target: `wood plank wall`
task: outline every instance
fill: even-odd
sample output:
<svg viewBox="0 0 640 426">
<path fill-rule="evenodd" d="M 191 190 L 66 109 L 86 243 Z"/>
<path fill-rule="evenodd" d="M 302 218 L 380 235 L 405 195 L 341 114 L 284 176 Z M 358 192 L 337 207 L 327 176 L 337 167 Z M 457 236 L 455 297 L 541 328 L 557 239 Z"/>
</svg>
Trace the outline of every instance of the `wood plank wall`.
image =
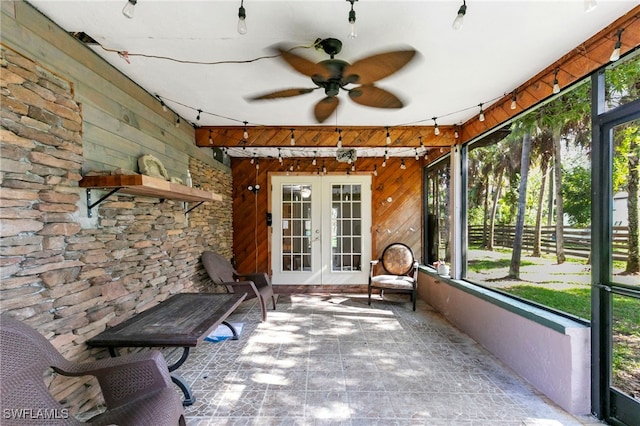
<svg viewBox="0 0 640 426">
<path fill-rule="evenodd" d="M 310 157 L 301 159 L 298 167 L 298 159 L 286 160 L 282 165 L 276 160 L 260 160 L 258 170 L 247 158 L 232 158 L 231 166 L 234 185 L 233 196 L 233 205 L 234 251 L 237 269 L 241 273 L 260 271 L 268 271 L 270 267 L 270 236 L 271 228 L 266 225 L 266 214 L 270 211 L 268 195 L 269 176 L 274 173 L 284 174 L 294 161 L 294 173 L 317 174 L 324 161 L 328 173 L 345 173 L 351 168 L 345 163 L 339 163 L 333 158 L 319 158 L 316 166 L 312 165 Z M 376 258 L 389 243 L 399 241 L 408 244 L 414 251 L 416 258 L 421 259 L 422 245 L 422 169 L 427 164 L 422 156 L 419 161 L 412 157 L 404 158 L 406 169 L 400 169 L 402 158 L 393 157 L 386 161 L 386 167 L 381 167 L 382 159 L 369 157 L 358 159 L 356 163 L 356 173 L 371 173 L 376 165 L 378 175 L 372 177 L 372 258 Z M 248 190 L 248 186 L 257 184 L 262 187 L 256 195 Z"/>
</svg>

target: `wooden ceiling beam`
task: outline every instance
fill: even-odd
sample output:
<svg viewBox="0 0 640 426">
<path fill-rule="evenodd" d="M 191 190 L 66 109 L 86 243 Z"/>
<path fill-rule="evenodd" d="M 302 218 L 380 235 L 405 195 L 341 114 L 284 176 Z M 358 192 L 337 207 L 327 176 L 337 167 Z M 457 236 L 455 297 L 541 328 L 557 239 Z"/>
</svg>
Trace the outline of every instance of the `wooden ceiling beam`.
<svg viewBox="0 0 640 426">
<path fill-rule="evenodd" d="M 321 127 L 317 126 L 303 127 L 277 127 L 263 126 L 247 127 L 248 139 L 244 142 L 243 137 L 244 128 L 240 126 L 214 126 L 197 128 L 195 134 L 197 147 L 245 147 L 249 148 L 268 147 L 290 147 L 291 131 L 295 132 L 295 147 L 336 147 L 339 137 L 336 127 Z M 414 147 L 419 148 L 421 141 L 424 147 L 450 147 L 456 143 L 455 132 L 455 126 L 439 126 L 440 134 L 436 136 L 433 126 L 406 126 L 390 127 L 389 132 L 392 144 L 386 145 L 386 128 L 362 126 L 339 127 L 342 138 L 342 146 L 347 147 L 388 147 L 392 148 L 403 147 Z"/>
</svg>

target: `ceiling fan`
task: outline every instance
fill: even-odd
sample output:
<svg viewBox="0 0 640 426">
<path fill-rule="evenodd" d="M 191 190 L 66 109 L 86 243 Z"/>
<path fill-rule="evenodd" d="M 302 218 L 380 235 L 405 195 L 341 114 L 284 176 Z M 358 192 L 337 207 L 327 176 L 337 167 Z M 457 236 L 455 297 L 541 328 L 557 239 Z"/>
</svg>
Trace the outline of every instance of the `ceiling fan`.
<svg viewBox="0 0 640 426">
<path fill-rule="evenodd" d="M 375 86 L 375 82 L 392 74 L 399 70 L 415 57 L 417 52 L 412 49 L 384 52 L 363 58 L 351 64 L 345 61 L 333 58 L 342 50 L 342 42 L 336 38 L 317 39 L 314 46 L 328 54 L 330 59 L 315 63 L 303 57 L 281 48 L 276 49 L 284 61 L 297 71 L 309 77 L 317 87 L 311 88 L 295 88 L 280 90 L 249 98 L 251 100 L 278 99 L 306 94 L 319 89 L 324 89 L 326 97 L 317 102 L 314 108 L 314 114 L 318 123 L 324 122 L 335 110 L 339 103 L 338 94 L 341 89 L 347 91 L 350 98 L 355 102 L 362 105 L 379 108 L 403 108 L 403 102 L 393 93 Z M 350 85 L 357 85 L 349 89 Z"/>
</svg>

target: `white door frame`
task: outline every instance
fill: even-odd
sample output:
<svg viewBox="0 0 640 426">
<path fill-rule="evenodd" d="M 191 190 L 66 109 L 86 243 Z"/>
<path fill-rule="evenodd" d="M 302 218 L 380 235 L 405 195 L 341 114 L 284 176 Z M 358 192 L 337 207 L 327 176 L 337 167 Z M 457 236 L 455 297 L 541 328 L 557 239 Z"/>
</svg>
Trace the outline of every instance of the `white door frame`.
<svg viewBox="0 0 640 426">
<path fill-rule="evenodd" d="M 354 174 L 350 175 L 338 174 L 317 175 L 313 174 L 269 174 L 270 201 L 272 220 L 270 251 L 272 279 L 273 284 L 314 285 L 328 284 L 335 285 L 345 285 L 366 284 L 368 277 L 368 267 L 371 257 L 371 174 Z M 310 223 L 304 220 L 302 225 L 298 224 L 297 232 L 303 232 L 302 242 L 310 249 L 311 266 L 306 270 L 282 270 L 282 230 L 289 226 L 289 221 L 282 217 L 282 184 L 308 185 L 311 187 L 311 212 L 308 216 Z M 336 230 L 338 219 L 332 217 L 333 206 L 332 189 L 334 185 L 355 185 L 360 185 L 360 201 L 350 201 L 346 195 L 346 201 L 336 201 L 336 207 L 340 207 L 344 204 L 356 204 L 360 211 L 361 218 L 358 222 L 361 238 L 352 238 L 348 241 L 358 240 L 360 247 L 360 256 L 354 256 L 360 263 L 360 270 L 333 270 L 332 265 L 333 254 L 332 229 Z M 308 204 L 293 201 L 294 204 L 300 204 L 306 208 Z"/>
</svg>

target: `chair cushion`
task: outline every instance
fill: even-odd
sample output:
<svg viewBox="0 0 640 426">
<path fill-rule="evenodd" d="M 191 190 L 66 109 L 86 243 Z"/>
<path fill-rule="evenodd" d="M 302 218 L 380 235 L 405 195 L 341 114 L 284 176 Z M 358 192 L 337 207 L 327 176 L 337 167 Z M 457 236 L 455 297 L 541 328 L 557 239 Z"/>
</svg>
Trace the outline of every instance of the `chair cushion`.
<svg viewBox="0 0 640 426">
<path fill-rule="evenodd" d="M 414 257 L 410 248 L 404 244 L 400 243 L 395 243 L 386 247 L 381 257 L 382 266 L 383 266 L 385 270 L 391 274 L 398 275 L 405 275 L 409 273 L 413 267 L 414 261 Z"/>
<path fill-rule="evenodd" d="M 371 278 L 371 286 L 374 287 L 392 289 L 401 289 L 412 290 L 414 285 L 414 281 L 412 277 L 408 276 L 384 275 L 378 275 Z"/>
</svg>

